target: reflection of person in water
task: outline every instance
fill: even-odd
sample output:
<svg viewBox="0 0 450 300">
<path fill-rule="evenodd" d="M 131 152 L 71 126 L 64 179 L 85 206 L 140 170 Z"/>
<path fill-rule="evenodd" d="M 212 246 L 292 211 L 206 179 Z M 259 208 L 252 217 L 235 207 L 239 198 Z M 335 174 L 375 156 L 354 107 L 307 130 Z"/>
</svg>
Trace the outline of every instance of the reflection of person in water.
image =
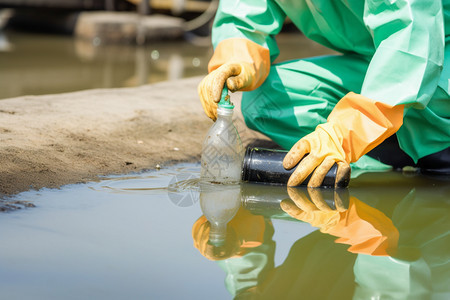
<svg viewBox="0 0 450 300">
<path fill-rule="evenodd" d="M 394 223 L 385 214 L 354 197 L 344 199 L 335 193 L 335 210 L 329 207 L 318 190 L 311 190 L 307 193 L 300 189 L 288 189 L 290 200 L 284 200 L 281 205 L 286 212 L 296 219 L 310 223 L 320 229 L 300 239 L 294 243 L 284 263 L 279 266 L 274 266 L 275 243 L 272 239 L 274 230 L 270 220 L 240 208 L 235 217 L 228 225 L 226 244 L 219 249 L 208 243 L 209 226 L 205 216 L 198 219 L 193 228 L 194 246 L 208 259 L 217 261 L 227 274 L 225 282 L 230 293 L 237 298 L 255 297 L 259 299 L 288 298 L 321 299 L 369 299 L 374 296 L 397 299 L 426 298 L 433 296 L 443 296 L 448 299 L 450 294 L 450 264 L 448 251 L 442 253 L 450 243 L 448 230 L 441 232 L 435 229 L 449 228 L 442 223 L 449 222 L 448 213 L 449 208 L 443 193 L 443 201 L 430 204 L 426 199 L 426 193 L 413 189 L 399 203 L 389 203 Z M 383 199 L 381 195 L 370 200 L 374 203 Z M 348 209 L 342 206 L 348 199 Z"/>
</svg>

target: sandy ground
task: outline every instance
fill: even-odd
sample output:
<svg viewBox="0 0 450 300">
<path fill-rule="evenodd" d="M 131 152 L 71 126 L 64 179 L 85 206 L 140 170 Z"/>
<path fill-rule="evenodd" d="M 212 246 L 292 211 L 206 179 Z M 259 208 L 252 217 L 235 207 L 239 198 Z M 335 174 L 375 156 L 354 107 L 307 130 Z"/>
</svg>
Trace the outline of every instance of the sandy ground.
<svg viewBox="0 0 450 300">
<path fill-rule="evenodd" d="M 31 189 L 39 189 L 43 187 L 55 188 L 65 184 L 84 182 L 97 179 L 99 175 L 128 173 L 184 161 L 199 161 L 203 139 L 212 123 L 204 114 L 195 89 L 202 78 L 196 77 L 178 81 L 166 82 L 134 88 L 89 90 L 78 92 L 53 95 L 29 96 L 0 100 L 0 193 L 2 197 Z M 245 128 L 241 116 L 235 121 L 245 143 L 263 137 Z M 239 103 L 240 94 L 236 93 L 232 98 L 234 102 Z"/>
</svg>

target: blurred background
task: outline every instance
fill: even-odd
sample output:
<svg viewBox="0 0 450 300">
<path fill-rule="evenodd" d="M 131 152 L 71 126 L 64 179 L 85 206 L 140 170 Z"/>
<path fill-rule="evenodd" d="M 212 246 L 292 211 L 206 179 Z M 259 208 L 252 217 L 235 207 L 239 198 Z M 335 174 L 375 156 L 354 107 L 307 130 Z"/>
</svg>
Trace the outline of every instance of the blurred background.
<svg viewBox="0 0 450 300">
<path fill-rule="evenodd" d="M 0 99 L 29 95 L 49 94 L 97 88 L 131 87 L 151 83 L 207 74 L 207 64 L 212 54 L 212 48 L 210 40 L 210 30 L 219 0 L 152 0 L 148 1 L 132 0 L 0 0 Z M 287 21 L 282 33 L 277 38 L 281 51 L 279 60 L 283 60 L 330 53 L 330 51 L 306 39 Z"/>
</svg>

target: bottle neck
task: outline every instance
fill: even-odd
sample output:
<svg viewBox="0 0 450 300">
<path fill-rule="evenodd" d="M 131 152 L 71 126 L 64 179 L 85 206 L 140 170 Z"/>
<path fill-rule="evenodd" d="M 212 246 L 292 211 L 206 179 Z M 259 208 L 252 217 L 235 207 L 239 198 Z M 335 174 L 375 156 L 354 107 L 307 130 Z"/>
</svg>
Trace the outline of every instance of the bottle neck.
<svg viewBox="0 0 450 300">
<path fill-rule="evenodd" d="M 218 117 L 227 118 L 231 118 L 233 114 L 233 109 L 223 108 L 219 106 L 217 109 L 217 113 Z"/>
<path fill-rule="evenodd" d="M 227 223 L 225 222 L 210 222 L 211 227 L 210 228 L 209 238 L 209 242 L 215 246 L 220 246 L 224 244 L 226 239 Z"/>
</svg>

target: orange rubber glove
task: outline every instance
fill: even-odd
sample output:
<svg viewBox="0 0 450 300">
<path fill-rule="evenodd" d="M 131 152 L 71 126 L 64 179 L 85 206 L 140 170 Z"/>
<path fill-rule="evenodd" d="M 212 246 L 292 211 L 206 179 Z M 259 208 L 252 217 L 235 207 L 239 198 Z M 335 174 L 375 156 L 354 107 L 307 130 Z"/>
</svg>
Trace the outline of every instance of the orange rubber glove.
<svg viewBox="0 0 450 300">
<path fill-rule="evenodd" d="M 269 50 L 249 40 L 241 38 L 231 38 L 223 41 L 218 44 L 210 61 L 208 67 L 209 74 L 202 80 L 198 87 L 198 91 L 203 108 L 208 117 L 214 120 L 217 118 L 217 104 L 220 100 L 221 92 L 226 81 L 229 90 L 233 92 L 238 91 L 247 91 L 252 90 L 260 86 L 268 76 L 270 69 L 270 55 Z"/>
<path fill-rule="evenodd" d="M 350 92 L 339 101 L 327 119 L 327 123 L 317 126 L 315 131 L 302 138 L 295 144 L 284 158 L 283 165 L 286 169 L 291 169 L 299 164 L 287 183 L 290 187 L 300 185 L 312 172 L 311 180 L 307 183 L 309 187 L 319 187 L 327 173 L 334 164 L 339 164 L 336 179 L 336 185 L 345 178 L 350 169 L 349 163 L 357 161 L 362 156 L 374 148 L 400 128 L 403 122 L 404 105 L 393 106 L 372 100 L 361 95 Z"/>
<path fill-rule="evenodd" d="M 395 255 L 398 246 L 399 234 L 397 229 L 389 218 L 380 211 L 368 205 L 354 197 L 349 197 L 348 205 L 348 209 L 345 208 L 343 203 L 348 199 L 342 199 L 340 195 L 335 191 L 334 198 L 336 210 L 331 209 L 323 199 L 321 190 L 317 189 L 308 189 L 310 201 L 301 188 L 296 188 L 288 187 L 288 192 L 291 200 L 283 200 L 280 205 L 282 209 L 292 217 L 299 220 L 310 223 L 313 226 L 319 228 L 321 232 L 333 235 L 339 237 L 335 242 L 350 245 L 348 252 L 382 256 Z"/>
<path fill-rule="evenodd" d="M 321 232 L 325 233 L 338 224 L 340 218 L 340 213 L 346 211 L 343 200 L 338 193 L 334 190 L 334 198 L 336 210 L 331 209 L 325 201 L 324 201 L 321 190 L 308 188 L 308 196 L 302 188 L 298 188 L 288 187 L 287 189 L 290 200 L 284 200 L 279 204 L 283 210 L 293 218 L 309 223 L 313 226 L 319 228 Z"/>
<path fill-rule="evenodd" d="M 233 257 L 240 257 L 262 244 L 264 240 L 264 233 L 267 228 L 264 219 L 264 217 L 251 214 L 248 210 L 240 207 L 234 218 L 228 223 L 227 230 L 227 238 L 224 245 L 218 248 L 209 243 L 210 224 L 205 216 L 201 216 L 194 224 L 192 228 L 192 235 L 194 242 L 194 247 L 198 249 L 203 256 L 210 260 L 221 260 Z"/>
</svg>

